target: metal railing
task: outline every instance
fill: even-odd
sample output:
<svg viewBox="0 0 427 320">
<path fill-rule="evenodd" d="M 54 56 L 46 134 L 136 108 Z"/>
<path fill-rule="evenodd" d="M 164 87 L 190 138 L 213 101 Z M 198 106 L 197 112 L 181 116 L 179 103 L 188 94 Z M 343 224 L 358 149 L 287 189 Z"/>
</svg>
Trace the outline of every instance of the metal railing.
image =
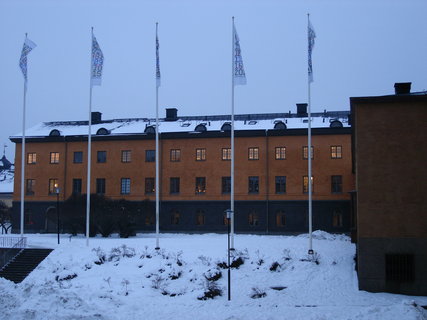
<svg viewBox="0 0 427 320">
<path fill-rule="evenodd" d="M 0 257 L 0 271 L 4 269 L 10 261 L 12 261 L 20 252 L 26 248 L 27 241 L 27 237 L 0 237 L 0 248 L 5 248 Z"/>
</svg>

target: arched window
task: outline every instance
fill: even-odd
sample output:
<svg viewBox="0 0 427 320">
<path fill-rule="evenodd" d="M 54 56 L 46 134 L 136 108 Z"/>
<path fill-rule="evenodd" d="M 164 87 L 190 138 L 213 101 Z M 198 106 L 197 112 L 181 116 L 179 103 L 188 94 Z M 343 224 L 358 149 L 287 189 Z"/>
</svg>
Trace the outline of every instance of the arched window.
<svg viewBox="0 0 427 320">
<path fill-rule="evenodd" d="M 109 135 L 110 133 L 110 131 L 105 128 L 101 128 L 97 130 L 96 135 Z"/>
<path fill-rule="evenodd" d="M 259 217 L 258 213 L 254 210 L 253 210 L 249 213 L 248 218 L 249 225 L 253 226 L 257 226 L 259 223 Z"/>
<path fill-rule="evenodd" d="M 285 123 L 282 121 L 277 121 L 274 126 L 274 129 L 281 130 L 283 130 L 287 128 Z"/>
<path fill-rule="evenodd" d="M 196 132 L 205 132 L 207 129 L 205 124 L 200 124 L 196 126 L 195 129 Z"/>
<path fill-rule="evenodd" d="M 53 129 L 49 134 L 49 136 L 59 136 L 61 135 L 59 130 L 55 129 Z"/>
<path fill-rule="evenodd" d="M 221 130 L 222 131 L 231 131 L 231 124 L 230 122 L 226 122 L 222 125 Z"/>
<path fill-rule="evenodd" d="M 155 127 L 153 126 L 148 126 L 146 127 L 144 132 L 148 134 L 155 134 Z"/>
<path fill-rule="evenodd" d="M 343 124 L 338 120 L 333 120 L 330 124 L 330 128 L 342 128 L 343 126 Z"/>
</svg>

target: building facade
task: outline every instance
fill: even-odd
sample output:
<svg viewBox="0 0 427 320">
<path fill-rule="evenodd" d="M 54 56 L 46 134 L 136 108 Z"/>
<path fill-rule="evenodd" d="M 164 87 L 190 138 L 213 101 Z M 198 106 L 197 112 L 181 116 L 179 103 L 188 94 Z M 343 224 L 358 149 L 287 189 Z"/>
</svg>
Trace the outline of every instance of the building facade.
<svg viewBox="0 0 427 320">
<path fill-rule="evenodd" d="M 427 140 L 426 129 L 427 107 L 427 92 L 410 93 L 410 83 L 395 84 L 396 94 L 385 96 L 351 98 L 354 166 L 356 181 L 356 199 L 358 272 L 359 288 L 363 290 L 378 292 L 386 291 L 390 292 L 417 295 L 427 295 L 427 209 L 427 202 L 425 198 L 427 175 Z"/>
<path fill-rule="evenodd" d="M 236 232 L 275 233 L 308 232 L 307 123 L 306 104 L 301 104 L 297 113 L 235 115 L 235 228 Z M 165 231 L 206 232 L 226 231 L 224 211 L 230 207 L 230 115 L 179 117 L 176 109 L 170 108 L 159 124 L 160 138 L 160 230 Z M 131 119 L 101 120 L 101 113 L 93 113 L 91 176 L 91 193 L 101 194 L 111 199 L 123 199 L 138 203 L 149 203 L 149 209 L 141 211 L 137 226 L 138 231 L 153 231 L 155 225 L 153 208 L 155 199 L 155 122 L 151 119 Z M 59 201 L 64 201 L 74 194 L 86 193 L 88 121 L 69 121 L 42 123 L 28 130 L 26 141 L 25 214 L 25 230 L 43 232 L 48 226 L 48 210 L 56 205 L 55 183 L 60 187 Z M 350 197 L 348 192 L 355 188 L 351 171 L 351 130 L 348 120 L 348 112 L 325 112 L 312 114 L 313 178 L 313 228 L 335 232 L 348 232 L 350 224 Z M 10 139 L 16 143 L 16 168 L 14 200 L 14 231 L 19 227 L 20 188 L 21 138 L 18 134 Z"/>
</svg>

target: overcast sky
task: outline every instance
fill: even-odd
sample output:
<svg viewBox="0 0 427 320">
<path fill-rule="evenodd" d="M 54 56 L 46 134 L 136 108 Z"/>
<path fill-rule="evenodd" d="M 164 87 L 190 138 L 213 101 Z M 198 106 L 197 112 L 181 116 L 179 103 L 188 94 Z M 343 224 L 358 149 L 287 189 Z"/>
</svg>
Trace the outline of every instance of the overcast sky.
<svg viewBox="0 0 427 320">
<path fill-rule="evenodd" d="M 27 128 L 43 121 L 70 120 L 87 120 L 89 99 L 90 29 L 92 25 L 105 59 L 102 86 L 93 88 L 93 111 L 103 112 L 103 118 L 155 117 L 155 23 L 159 21 L 160 61 L 162 84 L 159 95 L 161 117 L 165 107 L 178 107 L 178 115 L 229 114 L 231 101 L 231 17 L 235 16 L 248 85 L 235 87 L 235 113 L 294 112 L 296 103 L 307 102 L 307 13 L 309 13 L 317 36 L 313 53 L 312 111 L 335 110 L 349 110 L 349 97 L 392 94 L 394 82 L 412 82 L 412 91 L 427 90 L 427 0 L 343 0 L 329 1 L 313 0 L 155 0 L 151 1 L 131 0 L 112 1 L 104 0 L 0 0 L 0 104 L 1 108 L 0 143 L 9 145 L 5 153 L 13 162 L 15 145 L 7 138 L 22 131 L 23 77 L 18 65 L 25 34 L 38 45 L 28 56 Z"/>
</svg>

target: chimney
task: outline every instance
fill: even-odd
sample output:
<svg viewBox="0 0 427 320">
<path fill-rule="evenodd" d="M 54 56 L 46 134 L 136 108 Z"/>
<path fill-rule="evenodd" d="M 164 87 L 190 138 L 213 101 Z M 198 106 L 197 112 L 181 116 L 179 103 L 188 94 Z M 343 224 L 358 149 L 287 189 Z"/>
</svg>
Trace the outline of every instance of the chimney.
<svg viewBox="0 0 427 320">
<path fill-rule="evenodd" d="M 102 113 L 98 112 L 92 112 L 91 115 L 91 120 L 93 124 L 100 123 L 102 120 Z"/>
<path fill-rule="evenodd" d="M 404 83 L 396 83 L 394 84 L 395 92 L 396 95 L 401 94 L 409 94 L 411 90 L 411 82 L 406 82 Z"/>
<path fill-rule="evenodd" d="M 303 117 L 308 115 L 307 112 L 307 108 L 308 104 L 306 103 L 300 103 L 295 105 L 297 105 L 297 116 L 299 117 Z"/>
<path fill-rule="evenodd" d="M 177 112 L 178 112 L 177 108 L 166 108 L 166 117 L 165 121 L 176 121 L 177 119 Z"/>
</svg>

